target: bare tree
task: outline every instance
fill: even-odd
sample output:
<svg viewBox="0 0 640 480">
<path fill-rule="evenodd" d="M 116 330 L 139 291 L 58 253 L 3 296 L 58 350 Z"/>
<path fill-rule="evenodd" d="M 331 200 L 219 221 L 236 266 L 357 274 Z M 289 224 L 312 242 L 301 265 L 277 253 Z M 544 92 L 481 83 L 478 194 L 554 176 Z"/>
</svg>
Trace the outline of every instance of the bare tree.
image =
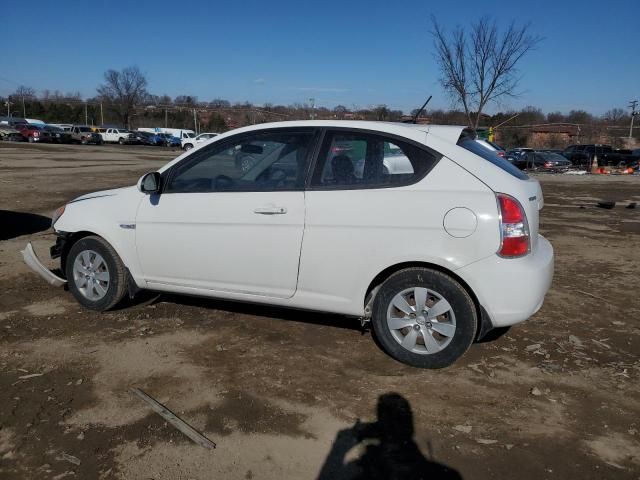
<svg viewBox="0 0 640 480">
<path fill-rule="evenodd" d="M 23 112 L 23 118 L 26 117 L 26 111 L 25 100 L 32 100 L 35 96 L 35 91 L 33 88 L 21 85 L 16 88 L 16 91 L 10 96 L 21 100 Z"/>
<path fill-rule="evenodd" d="M 604 114 L 603 118 L 604 120 L 614 124 L 623 124 L 628 122 L 629 118 L 628 114 L 623 109 L 619 108 L 614 108 L 609 110 Z"/>
<path fill-rule="evenodd" d="M 518 27 L 513 21 L 501 34 L 495 21 L 485 17 L 470 26 L 468 30 L 458 27 L 449 36 L 433 16 L 432 17 L 432 34 L 434 42 L 435 56 L 441 70 L 440 83 L 453 100 L 463 107 L 469 126 L 477 128 L 483 111 L 486 105 L 503 97 L 513 97 L 518 95 L 516 91 L 520 78 L 518 74 L 517 65 L 524 55 L 538 45 L 542 38 L 529 33 L 530 23 Z"/>
<path fill-rule="evenodd" d="M 348 110 L 345 106 L 341 105 L 338 105 L 334 107 L 333 112 L 334 117 L 340 120 L 344 119 L 346 114 Z"/>
<path fill-rule="evenodd" d="M 196 104 L 197 102 L 197 98 L 196 96 L 186 95 L 179 95 L 174 98 L 173 103 L 177 105 L 181 105 L 192 106 Z"/>
<path fill-rule="evenodd" d="M 126 128 L 130 128 L 130 120 L 131 114 L 135 106 L 143 102 L 147 95 L 146 87 L 148 83 L 145 76 L 136 66 L 124 68 L 122 71 L 108 70 L 104 75 L 105 83 L 96 88 L 99 95 L 104 101 L 109 103 L 112 108 L 119 116 Z"/>
<path fill-rule="evenodd" d="M 383 121 L 387 120 L 390 112 L 389 108 L 386 105 L 382 104 L 377 106 L 373 109 L 373 113 L 375 117 L 375 120 L 379 121 Z"/>
</svg>

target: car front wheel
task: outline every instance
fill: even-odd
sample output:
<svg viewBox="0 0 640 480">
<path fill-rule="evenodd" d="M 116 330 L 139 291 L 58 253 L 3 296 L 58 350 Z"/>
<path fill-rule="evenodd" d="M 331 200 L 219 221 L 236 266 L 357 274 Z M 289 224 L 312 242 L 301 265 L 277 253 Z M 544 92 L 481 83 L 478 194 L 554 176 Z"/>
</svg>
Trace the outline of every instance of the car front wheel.
<svg viewBox="0 0 640 480">
<path fill-rule="evenodd" d="M 467 291 L 452 277 L 439 271 L 426 268 L 408 268 L 392 275 L 383 283 L 374 300 L 372 322 L 375 335 L 386 352 L 396 359 L 411 366 L 433 369 L 446 367 L 452 364 L 465 353 L 474 340 L 478 320 L 475 306 Z"/>
<path fill-rule="evenodd" d="M 81 239 L 72 246 L 67 257 L 65 268 L 69 289 L 78 302 L 87 308 L 98 311 L 104 311 L 112 308 L 121 301 L 127 291 L 127 279 L 125 266 L 111 245 L 101 238 L 96 236 L 89 236 Z"/>
</svg>

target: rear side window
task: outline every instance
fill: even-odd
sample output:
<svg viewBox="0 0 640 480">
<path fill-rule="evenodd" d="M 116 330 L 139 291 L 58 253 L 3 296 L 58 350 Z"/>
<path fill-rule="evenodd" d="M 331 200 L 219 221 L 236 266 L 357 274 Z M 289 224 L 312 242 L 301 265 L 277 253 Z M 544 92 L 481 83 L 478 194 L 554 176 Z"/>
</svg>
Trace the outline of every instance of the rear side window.
<svg viewBox="0 0 640 480">
<path fill-rule="evenodd" d="M 499 156 L 493 151 L 488 149 L 469 136 L 463 134 L 458 141 L 457 145 L 477 155 L 498 167 L 504 171 L 519 179 L 525 180 L 529 178 L 525 173 L 505 159 Z"/>
<path fill-rule="evenodd" d="M 408 185 L 419 181 L 435 164 L 439 157 L 427 150 L 395 138 L 374 134 L 356 132 L 328 131 L 325 137 L 312 178 L 311 186 L 318 188 L 343 189 L 362 188 L 378 188 Z"/>
</svg>

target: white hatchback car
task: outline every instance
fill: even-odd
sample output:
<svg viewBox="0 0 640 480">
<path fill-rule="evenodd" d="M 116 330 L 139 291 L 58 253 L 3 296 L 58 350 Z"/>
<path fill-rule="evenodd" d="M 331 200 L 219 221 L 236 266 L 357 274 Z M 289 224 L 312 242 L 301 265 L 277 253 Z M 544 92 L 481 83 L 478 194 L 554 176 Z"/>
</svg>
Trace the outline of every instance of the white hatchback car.
<svg viewBox="0 0 640 480">
<path fill-rule="evenodd" d="M 58 238 L 51 255 L 60 258 L 66 280 L 56 277 L 39 262 L 30 245 L 24 250 L 25 261 L 50 282 L 59 285 L 66 281 L 73 296 L 88 309 L 106 310 L 115 306 L 126 294 L 147 289 L 329 312 L 370 320 L 380 345 L 394 358 L 414 366 L 433 368 L 448 366 L 491 329 L 524 321 L 540 308 L 553 276 L 553 248 L 538 232 L 538 220 L 543 201 L 540 184 L 478 143 L 463 127 L 419 125 L 353 121 L 296 121 L 251 126 L 222 134 L 175 159 L 157 171 L 144 175 L 136 186 L 83 195 L 57 210 L 52 222 Z M 403 159 L 402 168 L 388 168 L 397 158 Z"/>
</svg>

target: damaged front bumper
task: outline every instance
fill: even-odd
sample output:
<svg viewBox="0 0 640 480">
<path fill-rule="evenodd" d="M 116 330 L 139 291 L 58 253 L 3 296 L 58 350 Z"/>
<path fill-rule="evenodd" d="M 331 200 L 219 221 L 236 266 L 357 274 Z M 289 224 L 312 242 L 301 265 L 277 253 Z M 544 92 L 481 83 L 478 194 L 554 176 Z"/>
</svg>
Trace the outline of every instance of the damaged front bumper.
<svg viewBox="0 0 640 480">
<path fill-rule="evenodd" d="M 35 272 L 50 284 L 58 287 L 64 285 L 68 282 L 55 274 L 41 263 L 33 249 L 31 242 L 29 242 L 23 251 L 21 251 L 25 263 Z"/>
</svg>

